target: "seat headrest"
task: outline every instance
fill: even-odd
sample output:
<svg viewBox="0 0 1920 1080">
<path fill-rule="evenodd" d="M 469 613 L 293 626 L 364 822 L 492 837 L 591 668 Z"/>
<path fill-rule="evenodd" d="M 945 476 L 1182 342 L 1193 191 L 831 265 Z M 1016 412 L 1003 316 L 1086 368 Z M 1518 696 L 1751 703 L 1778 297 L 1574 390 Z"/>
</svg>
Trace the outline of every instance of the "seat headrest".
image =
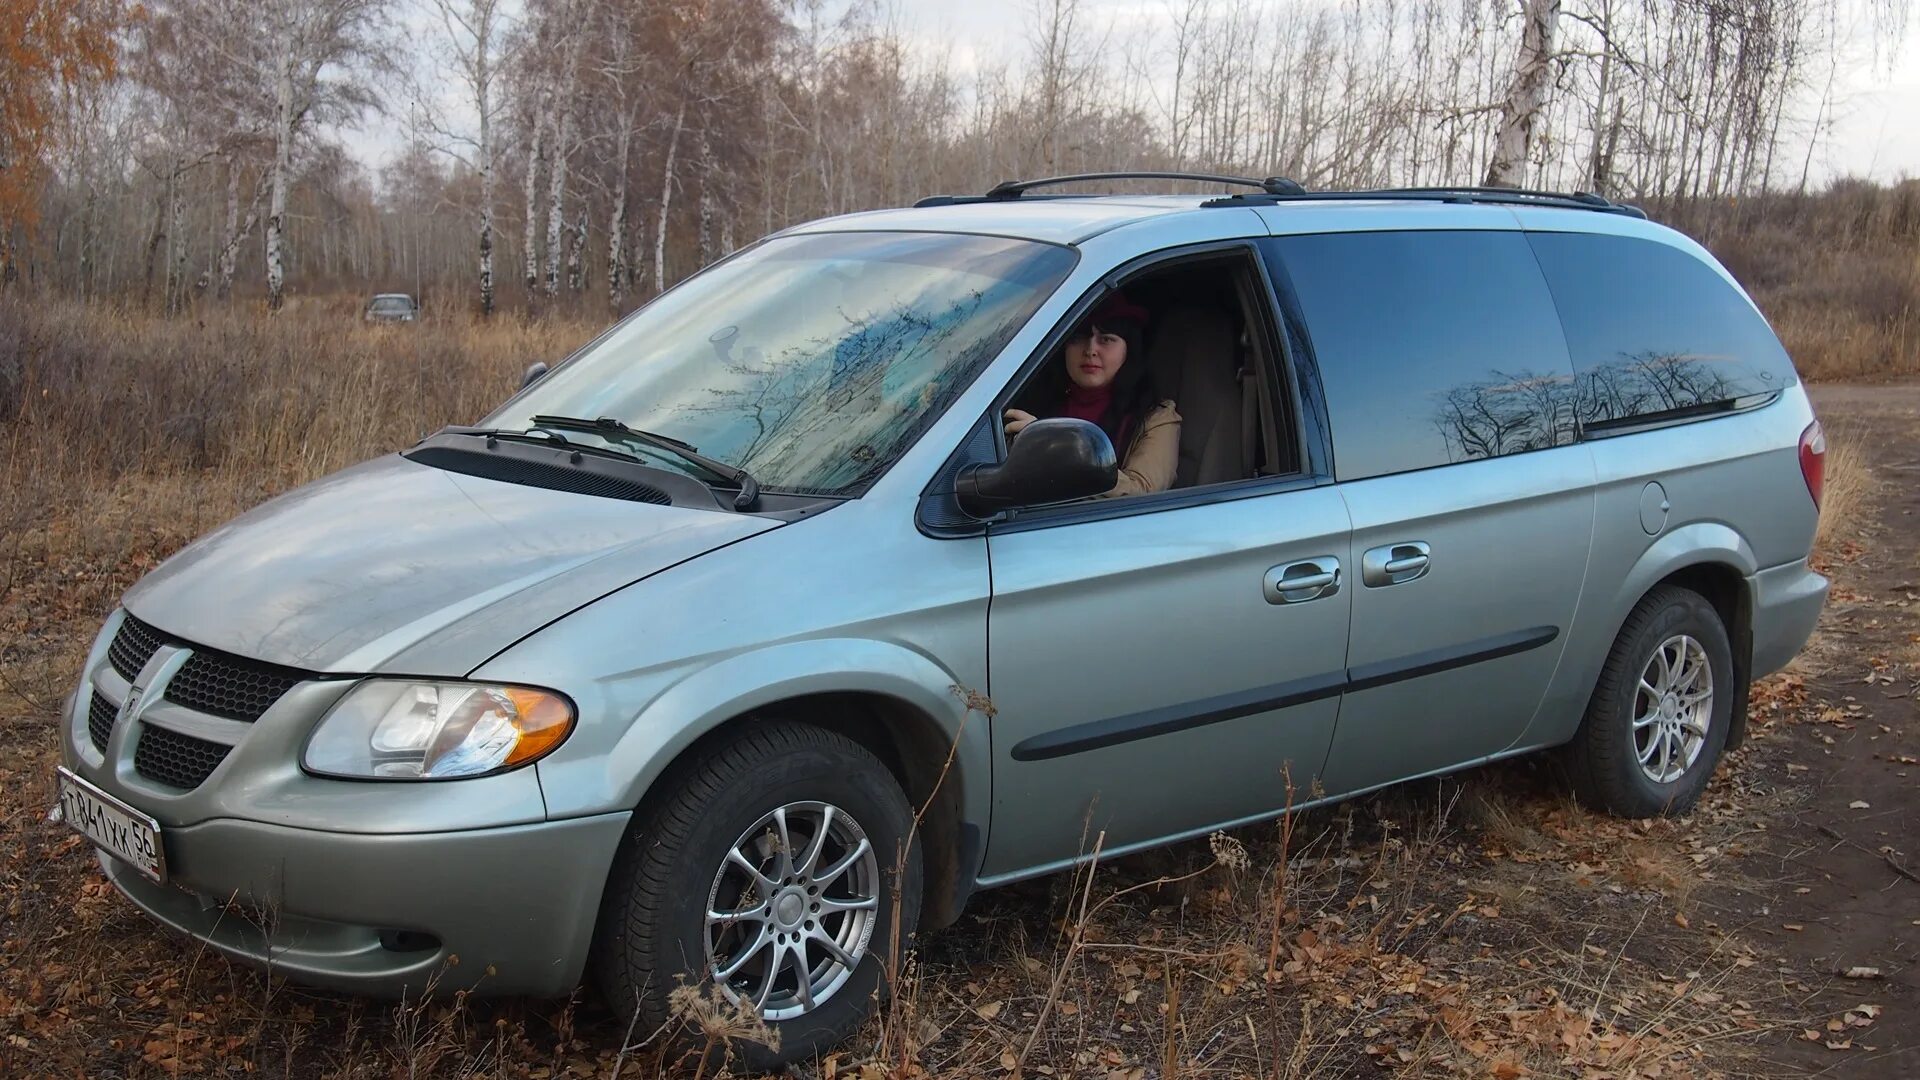
<svg viewBox="0 0 1920 1080">
<path fill-rule="evenodd" d="M 1148 342 L 1148 360 L 1156 382 L 1162 393 L 1177 396 L 1182 385 L 1197 362 L 1230 360 L 1236 355 L 1234 322 L 1223 309 L 1210 305 L 1182 304 L 1170 307 L 1154 322 Z"/>
</svg>

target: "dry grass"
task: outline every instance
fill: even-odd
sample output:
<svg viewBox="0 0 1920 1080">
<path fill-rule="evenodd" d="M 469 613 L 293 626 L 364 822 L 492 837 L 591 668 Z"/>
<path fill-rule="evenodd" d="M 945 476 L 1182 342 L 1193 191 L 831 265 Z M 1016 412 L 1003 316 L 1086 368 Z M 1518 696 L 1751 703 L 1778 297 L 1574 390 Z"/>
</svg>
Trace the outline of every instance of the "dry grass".
<svg viewBox="0 0 1920 1080">
<path fill-rule="evenodd" d="M 1864 523 L 1861 519 L 1866 510 L 1875 482 L 1857 431 L 1835 427 L 1825 430 L 1827 448 L 1824 465 L 1824 479 L 1818 531 L 1815 542 L 1816 550 L 1828 556 L 1841 541 L 1857 538 Z"/>
<path fill-rule="evenodd" d="M 600 328 L 589 322 L 484 323 L 459 317 L 408 326 L 376 326 L 318 309 L 273 320 L 235 309 L 182 321 L 63 303 L 34 304 L 0 297 L 0 514 L 0 522 L 20 522 L 78 509 L 78 502 L 135 482 L 190 479 L 196 517 L 218 520 L 261 497 L 415 441 L 426 431 L 479 418 L 511 392 L 529 362 L 560 359 Z"/>
<path fill-rule="evenodd" d="M 1666 218 L 1705 243 L 1748 288 L 1779 334 L 1803 376 L 1813 380 L 1888 377 L 1920 373 L 1920 179 L 1888 187 L 1846 181 L 1816 196 L 1779 195 L 1675 208 Z"/>
</svg>

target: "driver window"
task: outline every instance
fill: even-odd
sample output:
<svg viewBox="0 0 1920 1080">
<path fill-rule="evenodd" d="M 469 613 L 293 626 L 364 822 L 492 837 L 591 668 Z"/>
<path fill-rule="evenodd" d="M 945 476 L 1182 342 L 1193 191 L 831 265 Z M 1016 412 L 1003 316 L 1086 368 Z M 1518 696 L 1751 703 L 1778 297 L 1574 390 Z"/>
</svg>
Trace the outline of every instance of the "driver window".
<svg viewBox="0 0 1920 1080">
<path fill-rule="evenodd" d="M 1275 424 L 1275 399 L 1263 374 L 1271 346 L 1267 317 L 1244 255 L 1177 265 L 1136 276 L 1098 301 L 1012 396 L 1000 419 L 1011 441 L 1035 419 L 1070 417 L 1095 423 L 1108 435 L 1120 465 L 1118 483 L 1101 498 L 1116 498 L 1213 485 L 1297 471 L 1297 451 L 1290 424 Z"/>
</svg>

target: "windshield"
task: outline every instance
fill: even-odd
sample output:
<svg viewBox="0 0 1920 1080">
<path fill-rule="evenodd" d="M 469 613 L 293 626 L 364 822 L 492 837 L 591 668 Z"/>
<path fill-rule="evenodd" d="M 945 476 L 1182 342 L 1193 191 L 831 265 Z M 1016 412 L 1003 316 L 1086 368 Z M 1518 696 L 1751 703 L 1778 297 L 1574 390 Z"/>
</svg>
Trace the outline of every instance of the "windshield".
<svg viewBox="0 0 1920 1080">
<path fill-rule="evenodd" d="M 1069 271 L 1078 257 L 1069 249 L 1022 240 L 964 235 L 849 233 L 776 238 L 698 276 L 657 299 L 482 424 L 523 430 L 540 414 L 609 418 L 690 444 L 707 456 L 746 470 L 769 490 L 822 495 L 854 495 L 897 458 L 1013 336 Z M 686 463 L 628 444 L 618 444 L 685 472 Z"/>
<path fill-rule="evenodd" d="M 405 314 L 412 310 L 412 301 L 405 297 L 378 297 L 371 301 L 370 308 L 372 312 L 386 314 Z"/>
</svg>

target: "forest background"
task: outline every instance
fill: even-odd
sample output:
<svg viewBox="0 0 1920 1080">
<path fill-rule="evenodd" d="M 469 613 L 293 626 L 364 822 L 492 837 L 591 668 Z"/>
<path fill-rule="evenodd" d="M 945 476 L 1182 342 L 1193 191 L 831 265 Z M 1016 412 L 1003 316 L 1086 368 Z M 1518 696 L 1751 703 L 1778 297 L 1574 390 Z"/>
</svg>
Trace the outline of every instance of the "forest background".
<svg viewBox="0 0 1920 1080">
<path fill-rule="evenodd" d="M 1805 230 L 1808 195 L 1873 186 L 1831 174 L 1832 141 L 1862 72 L 1893 71 L 1909 27 L 1905 0 L 1335 0 L 1028 0 L 995 56 L 906 29 L 899 15 L 851 0 L 282 0 L 25 0 L 0 15 L 0 280 L 19 288 L 174 313 L 256 298 L 275 311 L 290 301 L 390 289 L 426 296 L 435 311 L 621 313 L 743 243 L 800 220 L 986 188 L 1003 179 L 1106 169 L 1180 169 L 1289 177 L 1313 188 L 1490 183 L 1587 191 L 1639 204 L 1740 260 L 1766 225 Z M 1911 184 L 1891 194 L 1895 231 L 1910 227 Z"/>
</svg>

